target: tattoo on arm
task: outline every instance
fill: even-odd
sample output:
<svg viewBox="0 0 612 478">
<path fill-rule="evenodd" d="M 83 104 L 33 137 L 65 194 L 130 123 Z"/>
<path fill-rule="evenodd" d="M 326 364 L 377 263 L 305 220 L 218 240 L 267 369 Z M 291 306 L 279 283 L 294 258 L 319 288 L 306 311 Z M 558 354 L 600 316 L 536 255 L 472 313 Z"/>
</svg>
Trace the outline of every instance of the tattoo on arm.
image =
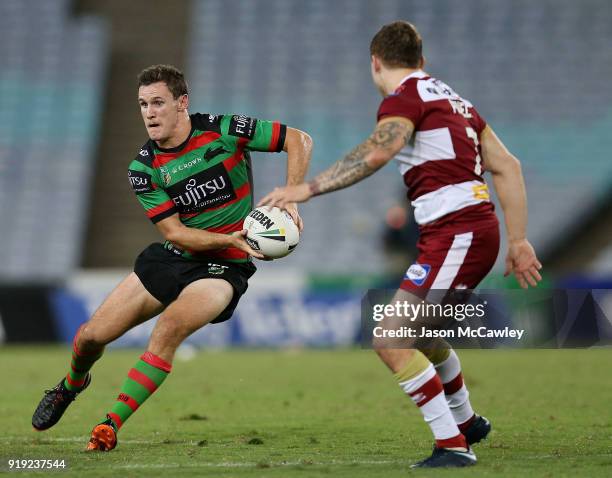
<svg viewBox="0 0 612 478">
<path fill-rule="evenodd" d="M 348 154 L 312 180 L 309 184 L 313 196 L 345 188 L 369 176 L 379 169 L 385 163 L 375 166 L 368 164 L 367 160 L 370 154 L 377 151 L 390 158 L 397 153 L 398 138 L 403 146 L 409 140 L 412 130 L 408 124 L 398 121 L 390 121 L 378 126 L 369 138 L 364 142 L 356 147 Z"/>
</svg>

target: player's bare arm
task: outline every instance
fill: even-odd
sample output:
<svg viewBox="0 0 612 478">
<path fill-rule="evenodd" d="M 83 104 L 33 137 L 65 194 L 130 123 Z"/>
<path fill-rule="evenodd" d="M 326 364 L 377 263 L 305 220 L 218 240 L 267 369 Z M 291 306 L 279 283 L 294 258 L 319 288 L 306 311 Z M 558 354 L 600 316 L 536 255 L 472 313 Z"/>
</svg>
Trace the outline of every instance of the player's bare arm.
<svg viewBox="0 0 612 478">
<path fill-rule="evenodd" d="M 312 153 L 313 142 L 311 137 L 306 133 L 297 129 L 288 127 L 285 140 L 283 147 L 283 151 L 287 152 L 287 176 L 286 185 L 289 186 L 301 184 L 304 180 L 308 169 Z M 303 221 L 299 215 L 296 203 L 288 203 L 285 208 L 301 231 L 303 228 Z"/>
<path fill-rule="evenodd" d="M 180 220 L 177 213 L 156 223 L 157 228 L 166 240 L 181 248 L 200 252 L 205 251 L 223 249 L 233 247 L 241 250 L 256 258 L 262 259 L 264 256 L 250 247 L 243 238 L 246 234 L 246 230 L 240 231 L 230 234 L 223 234 L 211 232 L 202 229 L 198 229 L 185 226 Z"/>
<path fill-rule="evenodd" d="M 525 185 L 519 160 L 513 155 L 508 150 L 491 128 L 487 126 L 482 133 L 480 140 L 482 147 L 483 165 L 492 175 L 494 186 L 503 209 L 509 248 L 506 260 L 506 267 L 505 276 L 513 272 L 522 288 L 526 288 L 530 285 L 535 287 L 541 279 L 539 271 L 542 266 L 537 257 L 533 248 L 526 238 L 527 220 L 527 201 Z"/>
<path fill-rule="evenodd" d="M 400 117 L 388 117 L 380 121 L 374 131 L 367 140 L 356 147 L 347 155 L 309 182 L 290 187 L 277 188 L 262 199 L 258 205 L 266 205 L 282 207 L 289 202 L 305 202 L 313 196 L 319 195 L 345 188 L 362 180 L 371 175 L 388 163 L 405 145 L 410 138 L 414 129 L 412 122 L 406 118 Z"/>
<path fill-rule="evenodd" d="M 308 183 L 312 196 L 323 194 L 347 187 L 360 181 L 371 175 L 386 164 L 403 148 L 410 137 L 414 128 L 410 120 L 399 117 L 381 119 L 375 130 L 367 140 L 356 147 L 347 155 Z"/>
</svg>

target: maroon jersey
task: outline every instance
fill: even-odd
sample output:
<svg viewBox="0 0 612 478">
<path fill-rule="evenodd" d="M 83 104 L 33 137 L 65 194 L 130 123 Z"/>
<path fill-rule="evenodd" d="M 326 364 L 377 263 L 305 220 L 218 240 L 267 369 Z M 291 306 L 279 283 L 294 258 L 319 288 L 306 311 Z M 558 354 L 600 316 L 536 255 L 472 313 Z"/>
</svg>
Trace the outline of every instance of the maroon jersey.
<svg viewBox="0 0 612 478">
<path fill-rule="evenodd" d="M 383 100 L 378 111 L 378 120 L 391 116 L 401 116 L 411 120 L 415 128 L 410 141 L 396 156 L 400 172 L 408 189 L 408 196 L 415 210 L 415 219 L 418 224 L 425 225 L 451 213 L 470 207 L 470 212 L 482 212 L 487 219 L 491 217 L 493 209 L 486 184 L 482 176 L 482 164 L 479 138 L 486 124 L 470 102 L 462 98 L 443 82 L 431 77 L 422 71 L 417 71 L 405 78 L 395 92 Z"/>
</svg>

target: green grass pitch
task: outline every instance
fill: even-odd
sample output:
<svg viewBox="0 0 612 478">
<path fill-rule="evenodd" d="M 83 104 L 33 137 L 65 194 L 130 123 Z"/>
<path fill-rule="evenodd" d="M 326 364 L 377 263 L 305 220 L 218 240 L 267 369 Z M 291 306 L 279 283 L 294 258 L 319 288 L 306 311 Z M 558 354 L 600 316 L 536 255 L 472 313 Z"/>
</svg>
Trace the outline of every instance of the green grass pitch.
<svg viewBox="0 0 612 478">
<path fill-rule="evenodd" d="M 93 385 L 71 405 L 61 422 L 48 432 L 33 432 L 29 420 L 44 388 L 53 387 L 65 371 L 70 356 L 68 347 L 0 347 L 1 378 L 0 411 L 2 430 L 0 437 L 0 469 L 6 470 L 7 458 L 64 458 L 69 467 L 54 476 L 103 477 L 125 476 L 297 477 L 514 476 L 612 476 L 612 350 L 460 351 L 465 375 L 475 409 L 490 418 L 495 428 L 487 442 L 476 446 L 479 464 L 466 470 L 410 471 L 408 465 L 430 453 L 432 439 L 418 412 L 371 350 L 235 350 L 200 352 L 190 361 L 175 361 L 173 371 L 160 390 L 127 422 L 119 435 L 119 445 L 112 453 L 84 453 L 89 430 L 101 419 L 117 395 L 124 377 L 141 352 L 134 350 L 109 350 L 93 371 Z M 19 472 L 15 476 L 41 476 L 41 472 Z"/>
</svg>

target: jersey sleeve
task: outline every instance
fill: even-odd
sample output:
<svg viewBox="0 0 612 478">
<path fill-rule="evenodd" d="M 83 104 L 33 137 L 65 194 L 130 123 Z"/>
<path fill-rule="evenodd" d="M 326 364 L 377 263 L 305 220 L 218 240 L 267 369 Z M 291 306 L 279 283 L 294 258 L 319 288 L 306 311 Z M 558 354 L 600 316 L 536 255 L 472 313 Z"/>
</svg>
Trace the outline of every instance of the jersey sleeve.
<svg viewBox="0 0 612 478">
<path fill-rule="evenodd" d="M 416 128 L 422 117 L 424 112 L 424 106 L 423 101 L 418 98 L 406 95 L 407 94 L 391 94 L 383 99 L 379 107 L 377 115 L 377 122 L 386 117 L 395 116 L 404 117 L 412 121 Z"/>
<path fill-rule="evenodd" d="M 223 117 L 221 131 L 231 137 L 235 137 L 244 144 L 245 149 L 252 151 L 273 152 L 281 152 L 285 142 L 287 126 L 278 122 L 260 120 L 242 115 L 227 115 Z"/>
<path fill-rule="evenodd" d="M 160 187 L 154 169 L 136 159 L 129 165 L 128 172 L 128 176 L 130 184 L 138 200 L 144 209 L 146 214 L 154 224 L 178 212 L 174 203 L 163 188 Z"/>
<path fill-rule="evenodd" d="M 472 118 L 470 122 L 479 136 L 483 131 L 487 125 L 486 121 L 480 115 L 477 111 L 475 107 L 471 109 Z"/>
</svg>

